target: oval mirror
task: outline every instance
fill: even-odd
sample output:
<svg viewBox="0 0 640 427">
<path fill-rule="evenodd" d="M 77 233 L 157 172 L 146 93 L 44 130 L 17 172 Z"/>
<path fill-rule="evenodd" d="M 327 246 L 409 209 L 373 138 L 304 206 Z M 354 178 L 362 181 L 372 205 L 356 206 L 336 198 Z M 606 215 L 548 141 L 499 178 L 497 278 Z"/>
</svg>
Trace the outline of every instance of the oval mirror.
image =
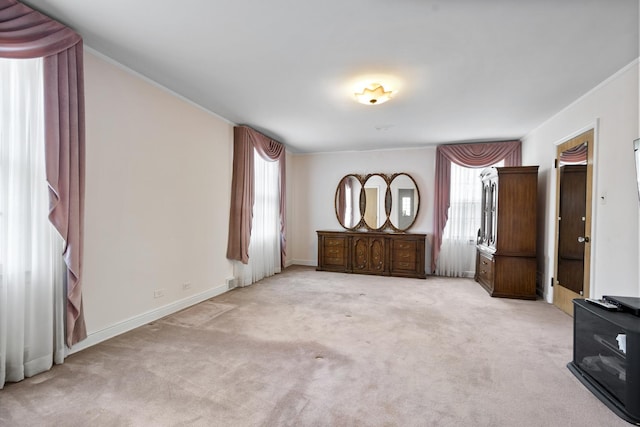
<svg viewBox="0 0 640 427">
<path fill-rule="evenodd" d="M 385 209 L 387 197 L 387 189 L 388 187 L 386 178 L 380 174 L 373 174 L 368 175 L 364 183 L 365 205 L 363 216 L 365 224 L 370 230 L 379 230 L 384 227 L 387 221 L 387 214 Z"/>
<path fill-rule="evenodd" d="M 349 229 L 353 229 L 359 226 L 362 219 L 362 215 L 360 207 L 360 201 L 362 188 L 362 184 L 358 176 L 351 174 L 342 178 L 336 190 L 335 201 L 335 209 L 337 218 L 342 227 Z"/>
<path fill-rule="evenodd" d="M 405 173 L 393 174 L 390 184 L 391 208 L 389 218 L 392 227 L 398 231 L 406 231 L 413 225 L 416 219 L 420 204 L 420 197 L 417 185 L 411 176 Z"/>
</svg>

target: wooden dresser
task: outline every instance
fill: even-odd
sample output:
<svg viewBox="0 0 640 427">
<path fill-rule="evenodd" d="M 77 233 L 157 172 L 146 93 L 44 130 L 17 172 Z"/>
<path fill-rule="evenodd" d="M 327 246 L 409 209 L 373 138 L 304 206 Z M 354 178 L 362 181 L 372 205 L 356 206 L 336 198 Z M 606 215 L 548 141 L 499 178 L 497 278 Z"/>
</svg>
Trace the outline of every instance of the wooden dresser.
<svg viewBox="0 0 640 427">
<path fill-rule="evenodd" d="M 342 231 L 317 231 L 318 239 L 318 266 L 316 270 L 366 274 L 419 278 L 426 278 L 425 267 L 425 234 L 409 233 Z"/>
<path fill-rule="evenodd" d="M 486 169 L 482 173 L 482 218 L 477 247 L 476 274 L 475 279 L 488 291 L 491 296 L 528 299 L 536 299 L 536 274 L 537 262 L 536 258 L 537 196 L 537 176 L 538 166 L 504 167 Z"/>
</svg>

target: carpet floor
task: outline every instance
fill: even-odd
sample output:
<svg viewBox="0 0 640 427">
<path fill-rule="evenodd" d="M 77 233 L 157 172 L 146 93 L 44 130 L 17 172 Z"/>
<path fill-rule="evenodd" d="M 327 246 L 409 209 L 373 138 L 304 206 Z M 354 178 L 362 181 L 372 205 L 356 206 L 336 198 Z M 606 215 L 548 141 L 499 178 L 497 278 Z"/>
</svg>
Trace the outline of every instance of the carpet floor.
<svg viewBox="0 0 640 427">
<path fill-rule="evenodd" d="M 545 302 L 492 298 L 473 280 L 432 277 L 423 280 L 317 272 L 312 268 L 295 266 L 251 286 L 234 290 L 69 356 L 63 365 L 0 390 L 0 426 L 590 426 L 628 426 L 598 400 L 565 368 L 572 357 L 572 318 Z"/>
</svg>

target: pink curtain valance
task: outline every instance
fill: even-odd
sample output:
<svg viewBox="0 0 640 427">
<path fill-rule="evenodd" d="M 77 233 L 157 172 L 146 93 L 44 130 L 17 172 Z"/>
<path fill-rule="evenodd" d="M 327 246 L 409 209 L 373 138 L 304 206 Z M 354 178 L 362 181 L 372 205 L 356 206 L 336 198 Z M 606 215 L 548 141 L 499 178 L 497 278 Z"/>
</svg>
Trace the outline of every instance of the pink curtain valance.
<svg viewBox="0 0 640 427">
<path fill-rule="evenodd" d="M 263 159 L 270 161 L 278 161 L 283 158 L 285 151 L 284 146 L 278 142 L 270 139 L 260 134 L 252 135 L 256 131 L 253 131 L 249 128 L 240 128 L 239 132 L 248 136 L 256 150 L 260 154 Z"/>
<path fill-rule="evenodd" d="M 587 159 L 587 152 L 588 148 L 586 144 L 582 144 L 569 149 L 562 152 L 560 158 L 561 162 L 569 163 L 573 164 L 586 163 Z"/>
<path fill-rule="evenodd" d="M 72 30 L 14 0 L 0 0 L 0 57 L 18 59 L 43 57 L 45 120 L 45 150 L 46 174 L 49 191 L 50 208 L 49 219 L 65 241 L 64 257 L 67 267 L 66 341 L 69 347 L 85 338 L 86 334 L 82 300 L 82 274 L 83 252 L 85 160 L 83 44 L 80 36 Z"/>
<path fill-rule="evenodd" d="M 254 180 L 254 149 L 265 161 L 278 161 L 280 177 L 280 199 L 279 204 L 280 222 L 281 265 L 284 269 L 286 258 L 286 176 L 285 157 L 286 153 L 284 145 L 262 134 L 247 126 L 236 126 L 234 130 L 234 149 L 230 217 L 227 253 L 227 258 L 240 261 L 244 264 L 248 263 L 249 257 L 248 253 L 253 215 L 253 207 L 255 199 Z"/>
<path fill-rule="evenodd" d="M 0 0 L 0 57 L 7 58 L 21 59 L 43 57 L 57 54 L 75 45 L 81 41 L 81 37 L 74 31 L 60 23 L 14 0 Z"/>
<path fill-rule="evenodd" d="M 504 159 L 506 166 L 521 166 L 521 141 L 517 141 L 441 145 L 437 147 L 436 158 L 434 201 L 434 230 L 433 245 L 431 253 L 431 271 L 435 272 L 442 242 L 442 235 L 448 219 L 448 210 L 450 206 L 450 181 L 451 161 L 463 167 L 475 168 L 488 167 Z"/>
<path fill-rule="evenodd" d="M 513 166 L 521 164 L 521 141 L 508 141 L 506 142 L 478 143 L 440 145 L 437 149 L 438 156 L 442 156 L 448 160 L 464 167 L 474 168 L 486 167 L 505 159 L 505 166 Z"/>
</svg>

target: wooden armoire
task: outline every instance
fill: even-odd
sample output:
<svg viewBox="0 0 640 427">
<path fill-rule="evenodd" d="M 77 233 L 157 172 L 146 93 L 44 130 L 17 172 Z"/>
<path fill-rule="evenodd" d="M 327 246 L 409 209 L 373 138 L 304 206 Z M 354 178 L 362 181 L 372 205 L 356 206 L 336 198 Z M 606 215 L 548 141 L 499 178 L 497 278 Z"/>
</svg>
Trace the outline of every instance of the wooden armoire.
<svg viewBox="0 0 640 427">
<path fill-rule="evenodd" d="M 537 262 L 536 258 L 537 224 L 537 180 L 538 166 L 502 167 L 485 169 L 482 173 L 482 216 L 477 245 L 476 273 L 475 278 L 493 297 L 536 299 L 536 276 Z"/>
</svg>

